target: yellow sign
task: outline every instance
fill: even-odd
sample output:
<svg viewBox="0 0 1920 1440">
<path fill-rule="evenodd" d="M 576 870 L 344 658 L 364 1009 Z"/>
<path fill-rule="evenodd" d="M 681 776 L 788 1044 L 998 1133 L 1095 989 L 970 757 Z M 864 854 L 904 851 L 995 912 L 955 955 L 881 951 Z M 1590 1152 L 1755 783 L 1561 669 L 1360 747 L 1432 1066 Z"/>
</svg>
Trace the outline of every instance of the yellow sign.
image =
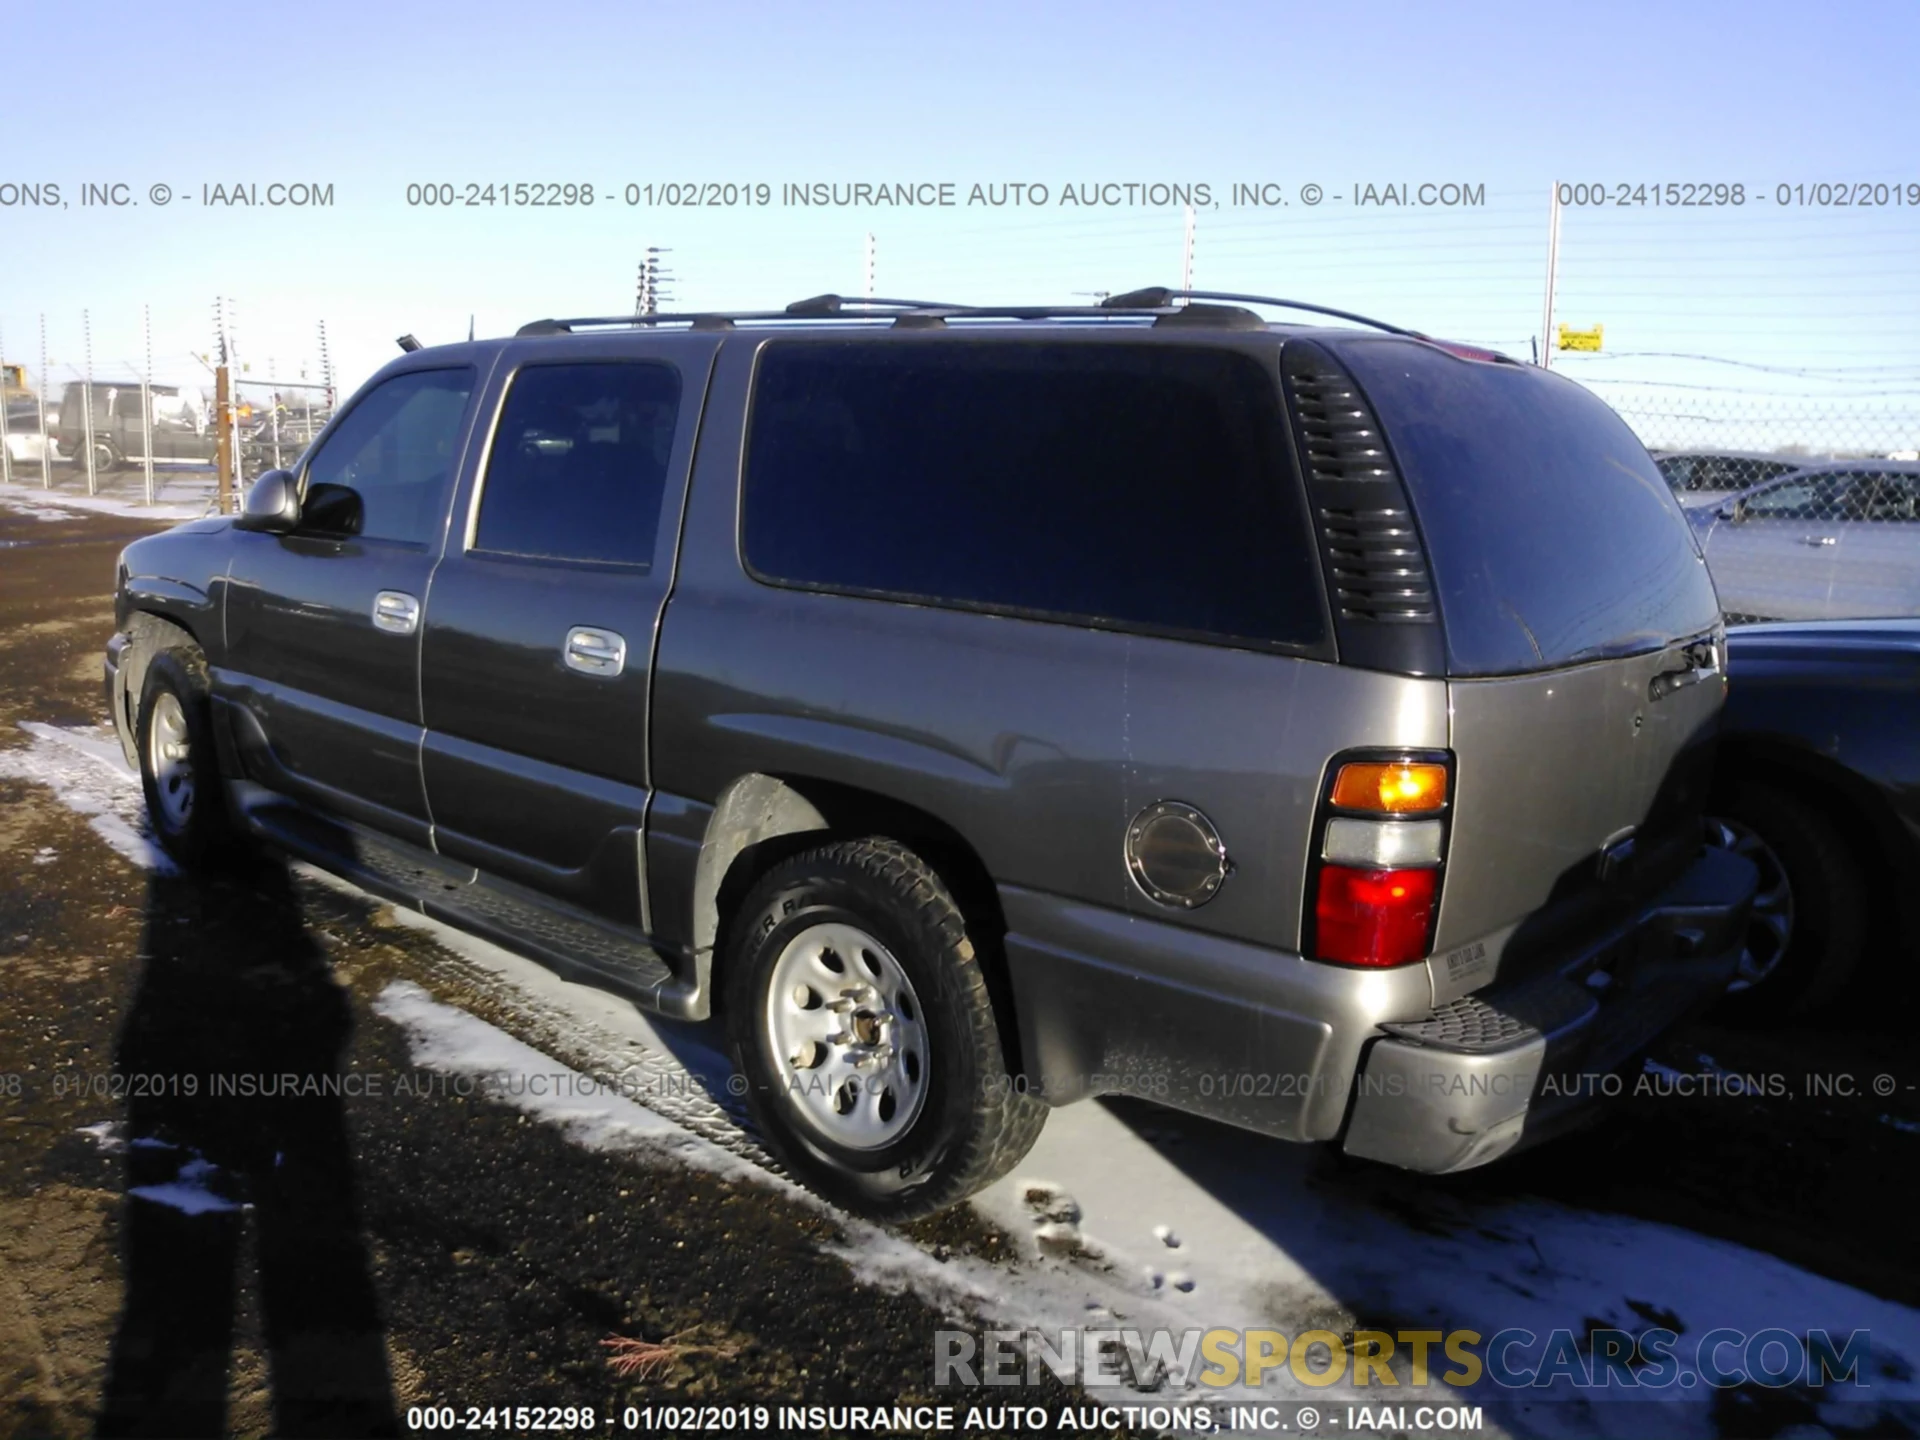
<svg viewBox="0 0 1920 1440">
<path fill-rule="evenodd" d="M 1565 351 L 1582 351 L 1601 352 L 1604 326 L 1596 324 L 1591 330 L 1575 330 L 1563 324 L 1558 327 L 1558 349 Z"/>
</svg>

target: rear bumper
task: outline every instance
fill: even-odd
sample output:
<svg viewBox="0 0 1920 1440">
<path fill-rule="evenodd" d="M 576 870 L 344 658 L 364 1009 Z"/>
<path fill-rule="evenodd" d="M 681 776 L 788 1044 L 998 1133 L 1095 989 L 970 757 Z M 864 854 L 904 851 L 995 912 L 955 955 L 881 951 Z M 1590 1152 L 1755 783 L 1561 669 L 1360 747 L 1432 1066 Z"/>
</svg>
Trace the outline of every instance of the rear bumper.
<svg viewBox="0 0 1920 1440">
<path fill-rule="evenodd" d="M 1419 1171 L 1439 1173 L 1471 1168 L 1569 1127 L 1596 1100 L 1631 1088 L 1630 1070 L 1648 1044 L 1670 1025 L 1722 993 L 1737 963 L 1756 877 L 1752 865 L 1727 851 L 1709 850 L 1629 927 L 1560 971 L 1519 985 L 1495 985 L 1437 1008 L 1424 1020 L 1381 1026 L 1385 1034 L 1369 1046 L 1353 1085 L 1354 1098 L 1342 1145 L 1350 1153 Z"/>
<path fill-rule="evenodd" d="M 1437 1008 L 1427 965 L 1361 972 L 1195 930 L 1003 885 L 1000 890 L 1023 1069 L 1019 1086 L 1057 1106 L 1102 1094 L 1131 1095 L 1279 1138 L 1342 1143 L 1349 1152 L 1416 1170 L 1440 1172 L 1478 1165 L 1566 1126 L 1619 1081 L 1610 1081 L 1668 1024 L 1720 995 L 1736 964 L 1756 876 L 1751 865 L 1725 851 L 1709 851 L 1626 925 L 1543 978 L 1491 986 Z"/>
</svg>

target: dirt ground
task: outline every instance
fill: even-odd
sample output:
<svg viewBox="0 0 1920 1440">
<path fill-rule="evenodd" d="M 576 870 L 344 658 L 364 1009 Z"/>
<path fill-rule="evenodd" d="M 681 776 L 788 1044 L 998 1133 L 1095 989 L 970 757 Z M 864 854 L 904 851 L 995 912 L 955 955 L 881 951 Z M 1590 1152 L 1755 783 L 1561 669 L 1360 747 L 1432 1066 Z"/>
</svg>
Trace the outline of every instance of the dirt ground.
<svg viewBox="0 0 1920 1440">
<path fill-rule="evenodd" d="M 445 1092 L 399 1100 L 78 1094 L 78 1075 L 208 1072 L 397 1073 L 411 1068 L 405 1035 L 369 1005 L 391 979 L 410 978 L 484 1015 L 487 1001 L 428 936 L 384 921 L 381 906 L 262 860 L 213 887 L 133 867 L 40 785 L 0 777 L 0 1088 L 0 1168 L 0 1435 L 400 1433 L 410 1403 L 619 1406 L 629 1403 L 871 1403 L 878 1381 L 902 1404 L 931 1399 L 930 1337 L 941 1317 L 918 1299 L 861 1285 L 821 1246 L 835 1222 L 763 1187 L 584 1147 L 502 1104 Z M 1920 1072 L 1898 1006 L 1881 1004 L 1859 1021 L 1762 1030 L 1695 1025 L 1665 1041 L 1660 1056 L 1675 1069 L 1800 1074 L 1830 1070 L 1898 1077 L 1894 1095 L 1635 1101 L 1578 1145 L 1555 1145 L 1446 1183 L 1465 1196 L 1524 1192 L 1665 1221 L 1751 1246 L 1884 1297 L 1920 1305 L 1920 1245 L 1909 1212 L 1920 1126 Z M 101 720 L 100 665 L 116 551 L 150 526 L 105 516 L 49 522 L 0 508 L 0 750 L 23 743 L 21 721 L 77 725 Z M 215 1216 L 127 1201 L 128 1190 L 201 1175 Z M 920 1241 L 994 1257 L 1003 1239 L 965 1216 L 919 1226 Z M 673 1351 L 645 1378 L 616 1376 L 602 1342 L 615 1336 L 672 1343 Z M 1423 1179 L 1381 1173 L 1376 1203 L 1417 1213 Z M 1076 1397 L 1053 1383 L 998 1394 L 996 1401 L 1058 1405 Z"/>
<path fill-rule="evenodd" d="M 450 1093 L 378 1101 L 59 1094 L 56 1074 L 408 1070 L 405 1037 L 366 1006 L 388 979 L 442 967 L 431 940 L 381 922 L 376 904 L 294 876 L 272 860 L 219 887 L 135 872 L 40 786 L 0 779 L 0 1071 L 21 1076 L 22 1094 L 0 1097 L 0 1434 L 395 1434 L 410 1402 L 559 1405 L 647 1403 L 871 1403 L 880 1376 L 904 1403 L 930 1399 L 929 1338 L 940 1318 L 914 1299 L 860 1288 L 818 1244 L 832 1224 L 811 1208 L 693 1171 L 586 1151 L 501 1105 Z M 106 517 L 51 523 L 1 512 L 0 746 L 18 743 L 21 719 L 76 725 L 101 719 L 100 660 L 117 549 L 149 527 Z M 212 1188 L 252 1207 L 218 1223 L 122 1197 L 178 1173 L 183 1155 L 214 1166 Z M 680 1356 L 642 1383 L 621 1384 L 600 1343 L 614 1334 L 674 1343 Z M 108 1121 L 159 1143 L 103 1145 L 78 1131 Z M 1037 1404 L 1071 1398 L 1049 1385 Z"/>
</svg>

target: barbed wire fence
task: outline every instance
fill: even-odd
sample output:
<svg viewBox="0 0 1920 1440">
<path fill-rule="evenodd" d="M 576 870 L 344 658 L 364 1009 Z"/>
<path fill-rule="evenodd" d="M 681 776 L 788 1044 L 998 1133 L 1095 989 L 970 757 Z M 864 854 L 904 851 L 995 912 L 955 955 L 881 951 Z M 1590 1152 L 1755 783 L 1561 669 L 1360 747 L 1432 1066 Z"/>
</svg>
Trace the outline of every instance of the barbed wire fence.
<svg viewBox="0 0 1920 1440">
<path fill-rule="evenodd" d="M 177 334 L 156 343 L 144 309 L 139 321 L 144 344 L 137 358 L 124 345 L 96 346 L 98 316 L 84 309 L 73 323 L 52 326 L 59 352 L 49 347 L 47 316 L 40 317 L 37 345 L 24 345 L 0 331 L 0 393 L 4 393 L 4 447 L 0 449 L 0 485 L 13 492 L 36 490 L 100 501 L 110 506 L 160 506 L 166 514 L 217 509 L 222 489 L 218 466 L 225 455 L 231 480 L 242 484 L 268 467 L 292 461 L 331 417 L 335 397 L 323 322 L 317 328 L 319 362 L 241 361 L 232 345 L 231 302 L 217 308 L 213 343 L 181 344 Z"/>
<path fill-rule="evenodd" d="M 0 483 L 151 504 L 205 504 L 214 493 L 220 406 L 215 375 L 222 357 L 229 363 L 234 479 L 243 484 L 264 469 L 292 462 L 330 418 L 335 400 L 324 325 L 317 327 L 319 361 L 251 364 L 237 361 L 230 304 L 216 307 L 214 340 L 201 354 L 172 336 L 156 346 L 148 332 L 145 354 L 89 353 L 90 313 L 84 311 L 60 338 L 83 347 L 65 359 L 49 358 L 45 327 L 23 347 L 12 333 L 0 332 L 0 377 L 5 380 L 6 440 Z M 1655 456 L 1697 457 L 1663 466 L 1686 502 L 1690 491 L 1726 492 L 1768 480 L 1797 465 L 1844 460 L 1912 460 L 1920 455 L 1920 393 L 1877 397 L 1653 385 L 1580 375 L 1577 379 L 1614 408 Z"/>
<path fill-rule="evenodd" d="M 1920 453 L 1920 399 L 1902 401 L 1780 395 L 1629 391 L 1590 381 L 1589 387 L 1617 411 L 1649 450 L 1657 454 L 1699 451 L 1775 456 L 1812 462 L 1840 460 L 1914 460 Z"/>
</svg>

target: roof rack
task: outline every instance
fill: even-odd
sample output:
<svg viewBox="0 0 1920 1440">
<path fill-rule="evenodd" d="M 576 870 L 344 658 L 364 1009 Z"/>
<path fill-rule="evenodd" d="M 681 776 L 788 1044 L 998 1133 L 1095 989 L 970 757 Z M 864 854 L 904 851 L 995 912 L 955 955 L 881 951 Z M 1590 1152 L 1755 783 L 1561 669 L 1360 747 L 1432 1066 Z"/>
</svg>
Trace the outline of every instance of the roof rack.
<svg viewBox="0 0 1920 1440">
<path fill-rule="evenodd" d="M 1102 306 L 1124 309 L 1171 306 L 1175 300 L 1227 302 L 1241 304 L 1257 304 L 1295 310 L 1342 319 L 1390 333 L 1424 340 L 1431 338 L 1420 332 L 1352 312 L 1316 304 L 1279 298 L 1238 293 L 1169 289 L 1165 287 L 1148 287 L 1111 296 L 1100 302 Z"/>
<path fill-rule="evenodd" d="M 1150 287 L 1110 296 L 1091 306 L 1029 305 L 986 306 L 898 299 L 845 297 L 831 292 L 798 300 L 780 310 L 626 315 L 537 320 L 519 328 L 518 336 L 555 335 L 602 329 L 686 325 L 695 330 L 729 329 L 739 322 L 815 321 L 824 319 L 876 321 L 891 320 L 896 326 L 942 326 L 947 319 L 1003 319 L 1026 320 L 1069 319 L 1151 319 L 1157 323 L 1222 325 L 1232 328 L 1253 328 L 1266 323 L 1238 304 L 1257 304 L 1292 309 L 1354 322 L 1394 334 L 1427 340 L 1422 333 L 1335 308 L 1276 298 L 1229 293 Z"/>
</svg>

